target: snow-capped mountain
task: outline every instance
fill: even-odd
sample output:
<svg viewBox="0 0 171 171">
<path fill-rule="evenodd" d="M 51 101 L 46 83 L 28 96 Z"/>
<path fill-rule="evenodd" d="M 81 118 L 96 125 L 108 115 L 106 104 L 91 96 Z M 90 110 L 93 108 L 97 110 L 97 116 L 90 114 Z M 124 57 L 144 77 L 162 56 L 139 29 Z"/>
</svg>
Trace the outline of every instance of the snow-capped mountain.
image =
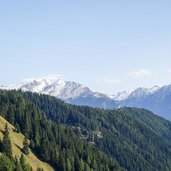
<svg viewBox="0 0 171 171">
<path fill-rule="evenodd" d="M 152 112 L 157 114 L 167 119 L 171 120 L 171 85 L 167 85 L 169 86 L 158 87 L 156 86 L 150 89 L 143 89 L 141 88 L 137 89 L 130 94 L 127 98 L 121 101 L 119 101 L 121 106 L 133 107 L 144 108 L 152 111 Z"/>
<path fill-rule="evenodd" d="M 92 93 L 89 89 L 89 88 L 80 84 L 73 82 L 65 81 L 61 79 L 59 79 L 39 78 L 40 79 L 35 79 L 27 81 L 21 82 L 23 83 L 7 86 L 0 87 L 3 89 L 10 89 L 10 90 L 14 89 L 18 90 L 20 89 L 23 91 L 29 91 L 38 93 L 51 95 L 64 100 L 81 96 L 85 96 Z"/>
<path fill-rule="evenodd" d="M 11 85 L 7 86 L 1 86 L 0 89 L 6 89 L 10 90 L 15 89 L 17 90 L 21 89 L 23 91 L 28 91 L 45 94 L 53 96 L 63 100 L 68 103 L 72 104 L 83 105 L 107 109 L 111 109 L 118 108 L 126 106 L 127 107 L 133 107 L 144 108 L 150 110 L 155 113 L 167 119 L 171 120 L 171 85 L 161 87 L 157 86 L 150 88 L 138 88 L 133 90 L 117 93 L 113 95 L 107 95 L 100 93 L 91 91 L 89 88 L 81 84 L 69 81 L 64 81 L 63 79 L 53 78 L 41 78 L 37 79 L 31 79 L 18 84 Z"/>
<path fill-rule="evenodd" d="M 131 94 L 132 90 L 128 91 L 126 91 L 115 93 L 117 94 L 109 95 L 109 96 L 111 99 L 120 101 L 125 99 L 128 98 L 129 95 Z"/>
<path fill-rule="evenodd" d="M 115 94 L 111 95 L 109 95 L 110 98 L 117 101 L 122 101 L 129 98 L 133 97 L 140 98 L 145 98 L 145 97 L 154 93 L 158 91 L 160 88 L 159 86 L 154 86 L 154 87 L 147 89 L 149 88 L 141 88 L 141 87 L 136 89 L 127 91 L 119 92 Z"/>
<path fill-rule="evenodd" d="M 7 86 L 1 86 L 0 89 L 17 90 L 27 91 L 44 94 L 50 95 L 58 98 L 64 100 L 64 101 L 72 104 L 85 105 L 94 107 L 107 108 L 115 108 L 116 106 L 115 101 L 114 101 L 107 96 L 101 93 L 91 91 L 89 88 L 81 84 L 69 81 L 64 81 L 63 79 L 55 78 L 50 78 L 46 77 L 44 78 L 34 79 L 30 79 L 18 84 L 11 85 Z"/>
</svg>

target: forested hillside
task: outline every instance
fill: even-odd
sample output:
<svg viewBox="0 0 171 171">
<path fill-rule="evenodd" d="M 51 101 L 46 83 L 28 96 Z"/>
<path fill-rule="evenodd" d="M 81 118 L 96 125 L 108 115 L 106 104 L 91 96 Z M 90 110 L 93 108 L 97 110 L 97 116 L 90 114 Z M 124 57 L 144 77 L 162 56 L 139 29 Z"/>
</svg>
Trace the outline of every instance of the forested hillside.
<svg viewBox="0 0 171 171">
<path fill-rule="evenodd" d="M 21 131 L 30 141 L 30 145 L 29 146 L 43 161 L 47 162 L 53 166 L 55 170 L 68 171 L 83 171 L 81 170 L 90 171 L 98 171 L 121 170 L 121 168 L 115 160 L 110 158 L 104 153 L 99 150 L 93 145 L 81 139 L 75 132 L 75 128 L 62 124 L 58 124 L 54 122 L 47 119 L 45 113 L 34 104 L 34 102 L 30 102 L 23 97 L 20 92 L 10 91 L 0 91 L 0 112 L 1 116 L 8 120 L 11 124 L 15 125 L 17 131 Z"/>
<path fill-rule="evenodd" d="M 84 106 L 69 105 L 53 97 L 45 95 L 40 95 L 33 93 L 17 91 L 0 91 L 0 114 L 16 127 L 17 130 L 22 132 L 30 141 L 29 147 L 44 161 L 52 165 L 56 170 L 67 171 L 74 170 L 78 171 L 85 170 L 95 171 L 122 170 L 121 167 L 126 170 L 135 171 L 139 170 L 154 171 L 158 170 L 165 171 L 171 170 L 171 145 L 170 141 L 171 137 L 171 122 L 159 117 L 144 109 L 128 108 L 123 108 L 116 110 L 107 110 L 95 109 Z"/>
<path fill-rule="evenodd" d="M 85 138 L 88 142 L 93 143 L 100 149 L 110 156 L 118 161 L 121 166 L 128 170 L 145 170 L 149 171 L 164 170 L 171 170 L 171 145 L 170 141 L 171 137 L 171 122 L 165 120 L 157 116 L 146 110 L 142 109 L 130 108 L 126 108 L 115 110 L 104 110 L 89 108 L 91 107 L 75 106 L 69 105 L 55 98 L 48 96 L 29 93 L 21 93 L 24 97 L 28 99 L 37 106 L 38 106 L 40 110 L 44 112 L 48 118 L 58 123 L 62 123 L 76 127 L 79 135 L 85 134 Z M 81 134 L 80 132 L 80 128 L 82 128 Z"/>
</svg>

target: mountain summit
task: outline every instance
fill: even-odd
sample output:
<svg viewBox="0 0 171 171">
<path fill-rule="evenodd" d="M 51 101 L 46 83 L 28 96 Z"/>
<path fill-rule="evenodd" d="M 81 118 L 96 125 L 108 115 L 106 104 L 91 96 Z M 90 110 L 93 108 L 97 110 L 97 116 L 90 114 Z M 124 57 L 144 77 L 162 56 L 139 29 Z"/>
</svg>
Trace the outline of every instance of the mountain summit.
<svg viewBox="0 0 171 171">
<path fill-rule="evenodd" d="M 111 108 L 115 108 L 116 104 L 114 100 L 110 99 L 107 95 L 100 93 L 91 91 L 89 88 L 81 84 L 69 81 L 64 81 L 63 79 L 59 78 L 44 77 L 44 78 L 33 79 L 29 79 L 18 84 L 15 84 L 7 86 L 1 86 L 0 89 L 15 90 L 29 91 L 41 94 L 45 94 L 53 96 L 62 100 L 63 100 L 68 103 L 81 105 L 85 105 L 93 107 L 105 108 L 106 109 Z"/>
<path fill-rule="evenodd" d="M 111 95 L 108 96 L 114 100 L 121 101 L 132 97 L 143 98 L 149 95 L 153 94 L 158 91 L 161 87 L 160 87 L 156 85 L 157 86 L 152 86 L 154 87 L 147 89 L 149 88 L 144 88 L 140 87 L 136 89 L 127 91 L 119 92 L 115 94 Z"/>
<path fill-rule="evenodd" d="M 21 83 L 7 86 L 1 86 L 0 89 L 14 90 L 18 90 L 34 92 L 41 94 L 45 94 L 50 95 L 65 101 L 66 102 L 71 104 L 82 105 L 107 109 L 111 109 L 118 108 L 126 106 L 127 107 L 133 107 L 144 108 L 150 110 L 155 113 L 167 119 L 171 120 L 171 108 L 170 104 L 171 98 L 171 85 L 164 86 L 160 87 L 159 86 L 155 86 L 151 88 L 142 88 L 140 87 L 136 89 L 122 92 L 111 95 L 106 95 L 98 92 L 94 92 L 88 88 L 88 87 L 78 83 L 70 81 L 64 81 L 63 79 L 59 78 L 47 77 L 42 78 L 25 80 Z"/>
</svg>

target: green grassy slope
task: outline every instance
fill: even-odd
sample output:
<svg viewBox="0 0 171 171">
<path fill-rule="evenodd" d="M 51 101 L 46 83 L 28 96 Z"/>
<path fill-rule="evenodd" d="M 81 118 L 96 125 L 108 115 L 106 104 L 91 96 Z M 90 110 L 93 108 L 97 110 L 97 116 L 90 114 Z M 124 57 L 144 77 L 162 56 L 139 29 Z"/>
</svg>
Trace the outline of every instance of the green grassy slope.
<svg viewBox="0 0 171 171">
<path fill-rule="evenodd" d="M 0 117 L 0 137 L 2 140 L 3 134 L 3 133 L 5 126 L 6 122 L 8 124 L 9 132 L 10 137 L 12 145 L 12 149 L 13 155 L 17 157 L 17 158 L 21 158 L 20 157 L 22 153 L 21 148 L 22 150 L 23 145 L 24 135 L 20 133 L 15 132 L 14 130 L 14 126 L 12 125 L 6 120 L 1 116 Z M 25 158 L 27 163 L 31 164 L 30 165 L 33 169 L 35 171 L 38 169 L 36 168 L 43 168 L 44 171 L 53 171 L 53 168 L 49 165 L 47 163 L 43 162 L 37 158 L 37 157 L 30 149 L 30 151 L 29 155 L 24 155 Z"/>
</svg>

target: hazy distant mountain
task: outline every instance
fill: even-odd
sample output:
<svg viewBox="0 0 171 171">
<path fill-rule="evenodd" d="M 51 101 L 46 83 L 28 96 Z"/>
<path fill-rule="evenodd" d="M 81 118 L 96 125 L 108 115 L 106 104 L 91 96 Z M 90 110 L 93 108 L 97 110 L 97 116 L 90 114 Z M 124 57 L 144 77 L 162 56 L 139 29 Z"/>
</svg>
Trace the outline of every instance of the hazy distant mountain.
<svg viewBox="0 0 171 171">
<path fill-rule="evenodd" d="M 148 89 L 146 88 L 141 88 L 141 87 L 134 90 L 120 92 L 112 95 L 110 95 L 108 96 L 114 100 L 120 101 L 133 97 L 139 98 L 143 98 L 154 93 L 160 89 L 160 87 L 159 86 L 155 86 L 153 87 Z"/>
<path fill-rule="evenodd" d="M 155 113 L 170 120 L 171 120 L 171 85 L 161 87 L 157 86 L 150 88 L 138 88 L 134 90 L 121 92 L 111 95 L 107 95 L 100 93 L 91 91 L 89 88 L 81 84 L 69 81 L 64 81 L 63 79 L 41 78 L 39 79 L 33 79 L 25 81 L 21 83 L 7 86 L 1 86 L 0 88 L 9 90 L 13 89 L 25 91 L 29 91 L 39 93 L 51 95 L 63 100 L 68 103 L 73 104 L 81 105 L 85 105 L 93 107 L 97 107 L 106 109 L 110 109 L 119 108 L 123 106 L 132 107 L 144 108 L 150 110 Z"/>
<path fill-rule="evenodd" d="M 134 107 L 144 108 L 150 110 L 159 115 L 170 120 L 171 120 L 171 85 L 167 85 L 169 86 L 158 87 L 156 86 L 152 89 L 147 89 L 139 88 L 132 92 L 130 94 L 128 97 L 120 101 L 119 102 L 121 106 L 125 106 Z"/>
<path fill-rule="evenodd" d="M 21 89 L 23 91 L 27 91 L 50 95 L 58 98 L 64 100 L 64 101 L 72 104 L 85 105 L 93 107 L 106 108 L 104 109 L 112 108 L 116 108 L 117 106 L 115 101 L 108 97 L 108 96 L 101 93 L 91 91 L 89 88 L 81 84 L 73 82 L 67 81 L 61 80 L 63 79 L 45 78 L 40 78 L 38 79 L 33 79 L 25 81 L 19 84 L 17 84 L 6 86 L 1 86 L 0 88 L 3 89 L 13 90 L 13 89 L 17 90 Z"/>
<path fill-rule="evenodd" d="M 127 106 L 128 107 L 133 107 L 144 108 L 150 110 L 155 113 L 167 119 L 171 120 L 171 85 L 167 85 L 169 86 L 158 87 L 160 86 L 155 86 L 149 89 L 145 88 L 138 88 L 134 90 L 130 91 L 126 91 L 119 93 L 118 93 L 115 95 L 110 95 L 109 97 L 116 101 L 118 101 L 119 107 Z"/>
</svg>

